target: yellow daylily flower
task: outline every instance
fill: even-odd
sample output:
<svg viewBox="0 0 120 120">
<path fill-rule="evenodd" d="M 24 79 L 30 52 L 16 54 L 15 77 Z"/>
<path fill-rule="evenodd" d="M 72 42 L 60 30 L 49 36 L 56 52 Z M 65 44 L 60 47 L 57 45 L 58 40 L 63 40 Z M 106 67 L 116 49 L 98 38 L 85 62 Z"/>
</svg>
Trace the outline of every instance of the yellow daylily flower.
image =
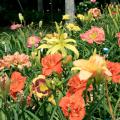
<svg viewBox="0 0 120 120">
<path fill-rule="evenodd" d="M 92 77 L 95 77 L 100 79 L 104 77 L 104 76 L 108 76 L 111 77 L 112 75 L 112 74 L 108 69 L 106 65 L 106 63 L 105 59 L 97 54 L 94 53 L 89 59 L 89 60 L 80 59 L 75 61 L 73 62 L 75 63 L 73 63 L 75 67 L 72 68 L 72 70 L 80 70 L 79 76 L 81 80 L 87 80 Z"/>
<path fill-rule="evenodd" d="M 52 103 L 54 105 L 56 105 L 56 103 L 53 95 L 51 95 L 48 99 L 48 101 Z"/>
<path fill-rule="evenodd" d="M 85 20 L 85 16 L 81 14 L 77 14 L 77 18 L 81 20 Z"/>
<path fill-rule="evenodd" d="M 68 34 L 66 33 L 62 33 L 60 30 L 59 26 L 56 24 L 57 32 L 59 33 L 48 34 L 44 37 L 46 38 L 43 38 L 44 44 L 41 45 L 37 48 L 39 49 L 43 48 L 43 49 L 47 48 L 48 49 L 47 54 L 50 54 L 61 53 L 63 57 L 67 56 L 67 52 L 69 52 L 66 50 L 70 50 L 74 52 L 77 58 L 79 57 L 79 53 L 75 46 L 76 45 L 76 41 L 73 39 L 68 38 Z"/>
<path fill-rule="evenodd" d="M 63 15 L 62 19 L 65 20 L 69 20 L 70 19 L 70 15 L 66 14 L 64 15 Z"/>
<path fill-rule="evenodd" d="M 66 28 L 70 31 L 80 31 L 81 30 L 80 27 L 72 23 L 70 23 L 66 25 Z"/>
</svg>

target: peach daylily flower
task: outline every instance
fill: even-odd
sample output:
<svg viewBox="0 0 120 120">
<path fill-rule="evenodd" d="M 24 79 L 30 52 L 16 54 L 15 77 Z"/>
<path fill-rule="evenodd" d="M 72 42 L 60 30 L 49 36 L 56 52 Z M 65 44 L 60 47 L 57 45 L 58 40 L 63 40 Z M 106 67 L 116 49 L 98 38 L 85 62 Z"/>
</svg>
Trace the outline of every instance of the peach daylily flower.
<svg viewBox="0 0 120 120">
<path fill-rule="evenodd" d="M 92 15 L 94 18 L 97 18 L 101 16 L 101 12 L 100 9 L 96 8 L 91 8 L 88 12 L 88 14 Z"/>
<path fill-rule="evenodd" d="M 100 79 L 105 76 L 110 77 L 112 76 L 112 74 L 107 67 L 106 62 L 104 58 L 94 53 L 89 59 L 90 60 L 86 60 L 82 59 L 74 61 L 74 63 L 73 63 L 75 67 L 72 68 L 72 70 L 80 70 L 79 77 L 81 80 L 87 80 L 92 77 L 95 77 Z"/>
<path fill-rule="evenodd" d="M 18 52 L 16 52 L 12 55 L 8 55 L 3 57 L 4 64 L 6 64 L 3 66 L 9 68 L 13 65 L 19 68 L 19 69 L 23 69 L 25 67 L 29 68 L 31 65 L 31 63 L 29 59 L 29 56 L 23 53 L 21 54 Z"/>
<path fill-rule="evenodd" d="M 32 48 L 32 46 L 37 47 L 38 47 L 39 41 L 40 43 L 40 38 L 37 36 L 33 35 L 29 37 L 28 38 L 27 43 L 27 47 Z"/>
<path fill-rule="evenodd" d="M 93 42 L 98 43 L 96 44 L 100 44 L 105 41 L 105 34 L 103 28 L 100 28 L 95 26 L 93 27 L 89 30 L 82 34 L 80 34 L 81 39 L 88 42 L 89 44 L 93 44 Z"/>
</svg>

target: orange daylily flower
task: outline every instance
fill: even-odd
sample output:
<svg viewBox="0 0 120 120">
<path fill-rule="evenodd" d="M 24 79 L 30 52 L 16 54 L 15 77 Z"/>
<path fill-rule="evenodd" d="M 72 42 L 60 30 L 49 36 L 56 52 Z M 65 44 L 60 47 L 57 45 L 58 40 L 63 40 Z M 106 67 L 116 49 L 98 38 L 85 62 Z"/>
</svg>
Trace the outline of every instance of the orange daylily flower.
<svg viewBox="0 0 120 120">
<path fill-rule="evenodd" d="M 116 83 L 120 83 L 120 63 L 116 62 L 115 63 L 113 62 L 107 61 L 107 66 L 110 70 L 112 74 L 112 82 Z"/>
<path fill-rule="evenodd" d="M 17 93 L 20 93 L 24 87 L 25 81 L 26 81 L 26 77 L 22 76 L 21 73 L 20 73 L 16 71 L 12 73 L 11 77 L 10 90 L 10 94 L 11 96 L 15 101 Z"/>
<path fill-rule="evenodd" d="M 81 91 L 81 95 L 86 88 L 87 88 L 87 84 L 88 80 L 80 80 L 79 76 L 77 75 L 75 75 L 71 78 L 70 78 L 68 82 L 69 90 L 70 93 L 74 93 L 78 91 Z M 91 84 L 88 88 L 88 91 L 91 91 L 93 88 Z"/>
<path fill-rule="evenodd" d="M 83 97 L 81 95 L 81 91 L 77 91 L 75 94 L 69 95 L 64 96 L 60 101 L 59 105 L 61 108 L 63 112 L 66 117 L 69 117 L 70 120 L 83 120 L 84 117 L 86 113 L 85 108 L 85 103 Z"/>
<path fill-rule="evenodd" d="M 51 54 L 53 55 L 48 55 L 43 58 L 42 57 L 42 62 L 41 60 L 43 68 L 42 69 L 42 74 L 46 76 L 48 76 L 52 74 L 52 72 L 55 72 L 59 74 L 62 72 L 62 62 L 61 64 L 62 55 L 60 54 Z"/>
<path fill-rule="evenodd" d="M 74 63 L 73 63 L 75 67 L 72 68 L 72 70 L 80 70 L 79 77 L 81 80 L 87 80 L 92 77 L 96 77 L 100 79 L 101 78 L 104 76 L 110 76 L 111 78 L 112 74 L 107 67 L 105 59 L 99 55 L 98 55 L 94 53 L 89 59 L 90 60 L 86 60 L 82 59 L 74 61 Z"/>
</svg>

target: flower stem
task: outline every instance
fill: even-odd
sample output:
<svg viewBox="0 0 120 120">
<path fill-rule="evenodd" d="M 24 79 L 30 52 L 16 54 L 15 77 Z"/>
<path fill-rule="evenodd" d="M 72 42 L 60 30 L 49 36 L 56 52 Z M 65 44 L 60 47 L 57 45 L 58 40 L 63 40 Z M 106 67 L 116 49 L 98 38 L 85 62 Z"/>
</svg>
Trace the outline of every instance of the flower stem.
<svg viewBox="0 0 120 120">
<path fill-rule="evenodd" d="M 112 120 L 116 120 L 114 115 L 112 107 L 109 96 L 108 91 L 108 81 L 106 79 L 105 83 L 106 95 L 107 102 L 109 107 L 111 118 L 112 116 Z"/>
</svg>

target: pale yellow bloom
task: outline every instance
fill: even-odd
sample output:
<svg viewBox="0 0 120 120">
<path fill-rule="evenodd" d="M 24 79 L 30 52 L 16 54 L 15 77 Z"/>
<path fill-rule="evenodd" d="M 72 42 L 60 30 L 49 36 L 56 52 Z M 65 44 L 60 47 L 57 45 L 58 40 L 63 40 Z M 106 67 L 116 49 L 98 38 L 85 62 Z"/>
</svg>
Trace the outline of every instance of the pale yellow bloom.
<svg viewBox="0 0 120 120">
<path fill-rule="evenodd" d="M 63 15 L 62 19 L 65 20 L 69 20 L 70 19 L 70 15 L 66 14 L 64 15 Z"/>
<path fill-rule="evenodd" d="M 70 23 L 66 25 L 66 28 L 70 31 L 80 31 L 81 30 L 80 27 L 72 23 Z"/>
<path fill-rule="evenodd" d="M 89 60 L 80 59 L 75 61 L 73 62 L 75 63 L 73 63 L 75 67 L 72 68 L 72 70 L 80 70 L 79 76 L 81 80 L 87 80 L 92 77 L 98 78 L 100 79 L 104 77 L 105 76 L 112 76 L 111 72 L 109 71 L 106 65 L 106 63 L 105 59 L 97 54 L 93 54 L 89 59 Z"/>
<path fill-rule="evenodd" d="M 56 105 L 56 103 L 53 95 L 51 95 L 48 99 L 48 101 L 52 103 L 54 105 Z"/>
<path fill-rule="evenodd" d="M 63 57 L 66 57 L 68 54 L 67 55 L 68 51 L 69 50 L 70 50 L 75 53 L 75 54 L 78 59 L 79 55 L 79 51 L 76 49 L 75 45 L 76 47 L 76 41 L 74 39 L 68 38 L 68 34 L 66 33 L 61 32 L 60 28 L 56 22 L 56 24 L 57 32 L 59 33 L 48 34 L 44 37 L 46 38 L 43 38 L 44 44 L 41 45 L 37 48 L 40 49 L 48 49 L 47 54 L 50 54 L 61 53 Z"/>
<path fill-rule="evenodd" d="M 85 20 L 85 16 L 81 14 L 77 14 L 77 18 L 79 18 L 81 20 Z"/>
</svg>

